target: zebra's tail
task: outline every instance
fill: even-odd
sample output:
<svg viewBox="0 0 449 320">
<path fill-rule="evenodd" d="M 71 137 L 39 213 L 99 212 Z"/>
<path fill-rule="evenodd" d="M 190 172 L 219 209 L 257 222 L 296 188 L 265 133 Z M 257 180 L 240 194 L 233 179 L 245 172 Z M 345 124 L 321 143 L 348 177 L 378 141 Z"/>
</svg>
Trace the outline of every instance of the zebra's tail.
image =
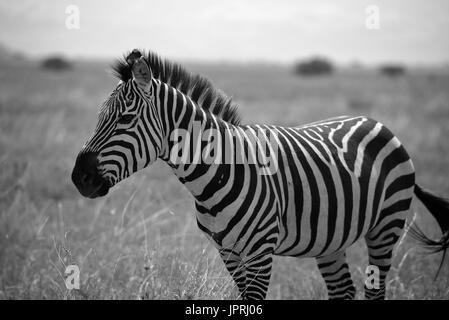
<svg viewBox="0 0 449 320">
<path fill-rule="evenodd" d="M 428 191 L 423 189 L 417 184 L 415 183 L 414 192 L 417 197 L 431 213 L 438 223 L 443 235 L 439 240 L 433 240 L 427 237 L 421 229 L 415 224 L 412 225 L 409 231 L 411 236 L 427 249 L 428 249 L 430 253 L 434 253 L 443 252 L 442 259 L 435 277 L 436 280 L 443 265 L 449 245 L 449 199 L 437 196 Z"/>
</svg>

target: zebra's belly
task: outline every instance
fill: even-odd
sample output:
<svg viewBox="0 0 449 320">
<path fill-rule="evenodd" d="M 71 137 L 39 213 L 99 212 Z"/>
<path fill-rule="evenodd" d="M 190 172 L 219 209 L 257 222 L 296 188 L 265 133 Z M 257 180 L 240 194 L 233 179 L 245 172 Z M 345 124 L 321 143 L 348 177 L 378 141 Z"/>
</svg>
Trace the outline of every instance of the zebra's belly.
<svg viewBox="0 0 449 320">
<path fill-rule="evenodd" d="M 304 193 L 301 209 L 297 209 L 295 203 L 291 203 L 283 219 L 279 233 L 278 245 L 274 253 L 278 255 L 310 257 L 314 257 L 326 255 L 342 250 L 348 247 L 367 233 L 370 227 L 371 221 L 376 221 L 379 215 L 380 208 L 373 212 L 372 200 L 374 196 L 374 191 L 367 190 L 367 202 L 361 203 L 357 200 L 349 204 L 345 198 L 343 189 L 336 190 L 332 197 L 325 185 L 319 185 L 316 194 Z M 353 195 L 355 199 L 360 199 L 360 191 L 353 187 Z"/>
</svg>

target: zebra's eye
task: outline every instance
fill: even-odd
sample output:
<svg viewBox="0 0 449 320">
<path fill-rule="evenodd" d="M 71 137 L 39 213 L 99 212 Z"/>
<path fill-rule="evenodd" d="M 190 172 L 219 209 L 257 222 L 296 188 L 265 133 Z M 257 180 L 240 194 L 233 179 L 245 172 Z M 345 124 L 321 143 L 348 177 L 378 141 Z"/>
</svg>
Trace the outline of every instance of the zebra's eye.
<svg viewBox="0 0 449 320">
<path fill-rule="evenodd" d="M 125 114 L 127 115 L 123 115 L 118 119 L 117 123 L 120 124 L 128 124 L 132 122 L 132 121 L 135 117 L 136 116 L 129 114 Z"/>
</svg>

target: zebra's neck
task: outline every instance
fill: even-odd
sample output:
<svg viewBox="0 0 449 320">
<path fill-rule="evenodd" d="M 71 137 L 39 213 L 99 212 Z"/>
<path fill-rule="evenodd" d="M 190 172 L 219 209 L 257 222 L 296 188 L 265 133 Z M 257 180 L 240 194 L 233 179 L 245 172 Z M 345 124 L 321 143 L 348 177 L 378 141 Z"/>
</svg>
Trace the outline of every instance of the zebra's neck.
<svg viewBox="0 0 449 320">
<path fill-rule="evenodd" d="M 222 161 L 216 159 L 213 151 L 210 158 L 214 158 L 212 162 L 205 161 L 204 156 L 204 148 L 208 143 L 206 138 L 212 134 L 219 135 L 221 139 L 217 152 L 224 152 L 224 149 L 234 150 L 233 139 L 225 139 L 234 132 L 240 130 L 240 127 L 227 122 L 200 107 L 188 96 L 176 89 L 162 82 L 158 81 L 156 87 L 156 104 L 163 132 L 164 139 L 160 157 L 163 160 L 172 168 L 175 174 L 181 182 L 185 184 L 193 196 L 197 196 L 215 173 L 219 166 L 223 165 Z"/>
</svg>

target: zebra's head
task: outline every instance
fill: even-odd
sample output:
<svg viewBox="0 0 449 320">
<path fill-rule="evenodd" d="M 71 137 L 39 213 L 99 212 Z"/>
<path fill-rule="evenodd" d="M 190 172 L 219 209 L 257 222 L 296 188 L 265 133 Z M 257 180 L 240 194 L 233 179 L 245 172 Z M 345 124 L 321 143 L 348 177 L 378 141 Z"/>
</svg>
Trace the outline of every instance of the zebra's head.
<svg viewBox="0 0 449 320">
<path fill-rule="evenodd" d="M 149 66 L 145 59 L 138 50 L 134 50 L 126 59 L 132 73 L 128 81 L 120 81 L 116 88 L 100 109 L 98 121 L 95 131 L 85 144 L 78 155 L 72 174 L 72 180 L 79 191 L 85 197 L 94 198 L 106 195 L 111 187 L 132 174 L 154 162 L 159 156 L 161 148 L 161 128 L 154 102 L 155 83 Z"/>
</svg>

